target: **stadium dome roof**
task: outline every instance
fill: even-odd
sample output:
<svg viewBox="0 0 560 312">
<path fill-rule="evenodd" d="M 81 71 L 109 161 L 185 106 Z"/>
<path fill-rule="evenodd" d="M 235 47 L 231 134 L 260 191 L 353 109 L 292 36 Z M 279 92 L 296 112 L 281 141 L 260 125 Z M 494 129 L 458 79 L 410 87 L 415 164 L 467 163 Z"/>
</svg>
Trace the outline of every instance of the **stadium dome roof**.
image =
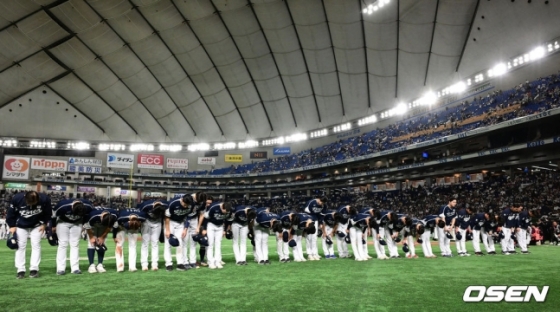
<svg viewBox="0 0 560 312">
<path fill-rule="evenodd" d="M 445 0 L 391 0 L 370 15 L 362 12 L 374 0 L 110 0 L 1 0 L 0 5 L 0 135 L 7 136 L 102 140 L 129 142 L 210 142 L 272 137 L 334 125 L 393 107 L 400 101 L 410 101 L 428 90 L 444 87 L 459 79 L 490 67 L 500 60 L 526 52 L 531 47 L 560 35 L 560 1 L 549 1 Z"/>
</svg>

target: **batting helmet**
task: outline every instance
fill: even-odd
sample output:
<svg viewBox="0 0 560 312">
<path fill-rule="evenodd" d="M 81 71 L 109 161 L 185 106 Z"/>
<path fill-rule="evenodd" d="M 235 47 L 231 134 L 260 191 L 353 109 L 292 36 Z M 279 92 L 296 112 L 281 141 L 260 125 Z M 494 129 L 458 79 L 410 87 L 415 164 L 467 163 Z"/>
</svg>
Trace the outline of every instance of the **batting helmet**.
<svg viewBox="0 0 560 312">
<path fill-rule="evenodd" d="M 455 236 L 457 240 L 462 240 L 462 234 L 460 232 L 456 232 L 456 235 Z"/>
<path fill-rule="evenodd" d="M 448 239 L 452 239 L 453 237 L 451 233 L 447 232 L 445 234 Z"/>
<path fill-rule="evenodd" d="M 14 250 L 18 249 L 17 234 L 15 233 L 13 233 L 13 235 L 7 239 L 7 247 L 13 250 Z"/>
<path fill-rule="evenodd" d="M 106 245 L 104 244 L 96 244 L 95 246 L 95 250 L 102 250 L 106 251 L 107 249 Z"/>
<path fill-rule="evenodd" d="M 338 231 L 337 230 L 337 234 L 339 238 L 344 238 L 346 235 L 344 232 Z"/>
<path fill-rule="evenodd" d="M 286 231 L 285 230 L 282 234 L 282 238 L 283 242 L 286 242 L 286 244 L 289 240 L 289 233 Z"/>
<path fill-rule="evenodd" d="M 393 240 L 397 243 L 401 242 L 401 238 L 398 236 Z"/>
<path fill-rule="evenodd" d="M 179 241 L 175 235 L 171 234 L 170 235 L 168 240 L 170 245 L 174 247 L 178 247 L 180 245 Z"/>
<path fill-rule="evenodd" d="M 408 245 L 405 243 L 404 243 L 402 248 L 403 252 L 408 253 L 410 251 Z"/>
<path fill-rule="evenodd" d="M 289 241 L 288 246 L 294 248 L 292 247 L 296 247 L 297 244 L 295 240 L 293 240 L 293 239 Z"/>
<path fill-rule="evenodd" d="M 471 233 L 467 233 L 466 238 L 466 240 L 473 240 L 473 234 Z"/>
<path fill-rule="evenodd" d="M 327 236 L 325 239 L 326 244 L 330 245 L 334 244 L 333 243 L 330 237 Z"/>
<path fill-rule="evenodd" d="M 417 241 L 417 243 L 422 244 L 423 242 L 424 241 L 420 238 L 418 238 Z"/>
<path fill-rule="evenodd" d="M 379 238 L 379 243 L 384 246 L 388 245 L 387 244 L 386 242 L 382 237 L 380 240 Z"/>
<path fill-rule="evenodd" d="M 319 228 L 317 231 L 317 236 L 320 237 L 322 236 L 322 229 Z"/>
<path fill-rule="evenodd" d="M 198 242 L 202 246 L 208 247 L 209 246 L 208 241 L 208 240 L 207 236 L 201 236 Z"/>
<path fill-rule="evenodd" d="M 345 242 L 348 244 L 350 244 L 351 243 L 350 236 L 346 236 L 345 238 Z"/>
<path fill-rule="evenodd" d="M 233 238 L 233 234 L 231 230 L 227 230 L 229 231 L 226 231 L 225 236 L 226 239 L 231 240 Z"/>
</svg>

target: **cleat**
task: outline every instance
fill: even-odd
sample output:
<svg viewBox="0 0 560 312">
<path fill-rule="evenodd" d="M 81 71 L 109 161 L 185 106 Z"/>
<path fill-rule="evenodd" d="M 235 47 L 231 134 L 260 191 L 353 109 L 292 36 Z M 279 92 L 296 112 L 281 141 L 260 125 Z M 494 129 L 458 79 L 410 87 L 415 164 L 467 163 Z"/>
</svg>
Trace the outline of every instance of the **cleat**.
<svg viewBox="0 0 560 312">
<path fill-rule="evenodd" d="M 173 266 L 166 266 L 166 271 L 170 272 L 173 271 Z"/>
<path fill-rule="evenodd" d="M 91 273 L 97 273 L 97 270 L 95 264 L 91 264 L 88 269 L 88 272 Z"/>
<path fill-rule="evenodd" d="M 57 273 L 55 274 L 60 275 L 65 275 L 65 271 L 57 271 Z"/>
<path fill-rule="evenodd" d="M 211 269 L 216 269 L 216 266 L 212 264 L 208 266 L 210 270 Z"/>
<path fill-rule="evenodd" d="M 182 264 L 179 265 L 178 264 L 176 269 L 179 271 L 185 271 L 186 269 L 184 265 Z"/>
<path fill-rule="evenodd" d="M 82 270 L 76 270 L 71 273 L 73 274 L 78 274 L 78 275 L 83 273 L 80 271 Z M 58 272 L 57 273 L 58 275 Z"/>
<path fill-rule="evenodd" d="M 98 264 L 96 268 L 98 273 L 105 273 L 106 271 L 103 266 L 103 264 Z"/>
<path fill-rule="evenodd" d="M 260 265 L 264 265 L 265 263 L 264 259 L 263 261 L 262 259 L 261 262 L 260 260 L 258 264 Z"/>
<path fill-rule="evenodd" d="M 18 272 L 16 278 L 19 279 L 23 279 L 25 276 L 25 272 Z"/>
<path fill-rule="evenodd" d="M 29 277 L 32 278 L 37 278 L 39 277 L 38 272 L 37 270 L 31 270 L 30 273 Z"/>
<path fill-rule="evenodd" d="M 142 267 L 142 271 L 148 271 L 149 270 L 148 267 Z"/>
</svg>

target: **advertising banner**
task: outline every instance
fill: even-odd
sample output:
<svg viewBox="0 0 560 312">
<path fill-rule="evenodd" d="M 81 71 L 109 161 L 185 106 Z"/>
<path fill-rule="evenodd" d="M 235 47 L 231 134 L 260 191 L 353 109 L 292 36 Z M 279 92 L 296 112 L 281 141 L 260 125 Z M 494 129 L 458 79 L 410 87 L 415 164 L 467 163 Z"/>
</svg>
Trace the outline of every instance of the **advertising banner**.
<svg viewBox="0 0 560 312">
<path fill-rule="evenodd" d="M 291 152 L 291 148 L 289 147 L 276 147 L 274 148 L 273 149 L 273 155 L 289 155 Z"/>
<path fill-rule="evenodd" d="M 68 162 L 70 166 L 71 165 L 91 166 L 102 166 L 102 161 L 101 159 L 89 158 L 80 158 L 70 157 Z"/>
<path fill-rule="evenodd" d="M 157 169 L 163 169 L 164 160 L 164 156 L 163 155 L 155 154 L 145 154 L 141 153 L 137 155 L 137 164 L 138 168 Z"/>
<path fill-rule="evenodd" d="M 91 193 L 95 193 L 95 187 L 78 186 L 77 188 L 77 192 Z"/>
<path fill-rule="evenodd" d="M 67 190 L 67 186 L 55 185 L 47 185 L 47 190 L 52 191 L 65 191 Z"/>
<path fill-rule="evenodd" d="M 229 162 L 238 163 L 243 161 L 243 156 L 240 154 L 225 154 L 225 162 Z"/>
<path fill-rule="evenodd" d="M 265 151 L 250 151 L 250 159 L 266 159 L 267 157 L 267 152 Z"/>
<path fill-rule="evenodd" d="M 170 169 L 188 169 L 188 159 L 176 158 L 167 158 L 166 163 L 166 167 Z"/>
<path fill-rule="evenodd" d="M 107 156 L 107 167 L 112 168 L 119 168 L 132 169 L 133 167 L 134 159 L 134 155 L 128 154 L 108 153 Z"/>
<path fill-rule="evenodd" d="M 32 158 L 31 163 L 31 169 L 35 169 L 53 171 L 66 171 L 68 162 L 64 160 L 49 159 L 41 158 Z"/>
<path fill-rule="evenodd" d="M 23 157 L 19 157 L 5 156 L 3 168 L 2 178 L 9 179 L 29 179 L 30 159 Z"/>
<path fill-rule="evenodd" d="M 212 157 L 198 157 L 198 164 L 201 165 L 215 165 L 216 163 L 216 158 Z"/>
<path fill-rule="evenodd" d="M 88 173 L 101 174 L 102 172 L 102 167 L 83 166 L 81 165 L 69 165 L 67 171 L 72 172 L 84 173 Z"/>
</svg>

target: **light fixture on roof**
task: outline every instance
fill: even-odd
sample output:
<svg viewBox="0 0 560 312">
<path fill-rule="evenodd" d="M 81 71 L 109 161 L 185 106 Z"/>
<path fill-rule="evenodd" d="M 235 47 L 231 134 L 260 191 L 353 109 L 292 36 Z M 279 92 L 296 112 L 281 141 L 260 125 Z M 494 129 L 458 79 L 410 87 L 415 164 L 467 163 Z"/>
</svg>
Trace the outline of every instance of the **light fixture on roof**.
<svg viewBox="0 0 560 312">
<path fill-rule="evenodd" d="M 86 142 L 68 142 L 67 145 L 67 149 L 80 150 L 89 150 L 90 148 L 90 144 Z"/>
<path fill-rule="evenodd" d="M 206 143 L 197 143 L 199 144 L 194 144 L 188 145 L 187 149 L 190 151 L 206 151 L 210 149 L 210 145 Z"/>
<path fill-rule="evenodd" d="M 401 103 L 397 105 L 394 110 L 395 114 L 400 115 L 402 115 L 406 113 L 408 109 L 406 105 L 407 104 Z"/>
<path fill-rule="evenodd" d="M 236 147 L 236 143 L 232 142 L 227 142 L 229 143 L 218 143 L 214 144 L 214 149 L 216 150 L 220 150 L 235 149 Z"/>
<path fill-rule="evenodd" d="M 119 151 L 123 150 L 123 152 L 126 148 L 127 147 L 123 144 L 111 144 L 101 143 L 103 144 L 98 144 L 98 150 L 103 151 Z"/>
<path fill-rule="evenodd" d="M 285 141 L 288 142 L 295 142 L 307 140 L 307 135 L 304 133 L 297 133 L 299 134 L 295 134 L 288 136 L 285 137 Z"/>
<path fill-rule="evenodd" d="M 52 148 L 52 149 L 56 148 L 56 142 L 52 141 L 48 141 L 44 140 L 41 141 L 37 140 L 32 140 L 30 143 L 30 148 Z"/>
<path fill-rule="evenodd" d="M 0 147 L 15 147 L 18 145 L 18 141 L 16 139 L 12 138 L 4 138 L 0 139 Z"/>
<path fill-rule="evenodd" d="M 249 140 L 245 142 L 240 142 L 238 145 L 239 148 L 247 148 L 258 147 L 259 143 L 257 142 L 259 141 Z"/>
<path fill-rule="evenodd" d="M 506 73 L 507 72 L 507 68 L 506 64 L 502 63 L 496 64 L 493 68 L 488 71 L 488 75 L 489 77 L 500 76 Z"/>
<path fill-rule="evenodd" d="M 152 151 L 154 150 L 154 146 L 151 144 L 131 144 L 129 148 L 129 150 L 133 152 L 138 151 Z"/>
<path fill-rule="evenodd" d="M 545 56 L 546 51 L 544 47 L 540 46 L 531 51 L 529 54 L 531 60 L 536 60 L 541 58 Z"/>
<path fill-rule="evenodd" d="M 177 152 L 182 150 L 182 145 L 178 144 L 160 144 L 159 147 L 159 151 L 166 151 L 173 152 Z"/>
</svg>

